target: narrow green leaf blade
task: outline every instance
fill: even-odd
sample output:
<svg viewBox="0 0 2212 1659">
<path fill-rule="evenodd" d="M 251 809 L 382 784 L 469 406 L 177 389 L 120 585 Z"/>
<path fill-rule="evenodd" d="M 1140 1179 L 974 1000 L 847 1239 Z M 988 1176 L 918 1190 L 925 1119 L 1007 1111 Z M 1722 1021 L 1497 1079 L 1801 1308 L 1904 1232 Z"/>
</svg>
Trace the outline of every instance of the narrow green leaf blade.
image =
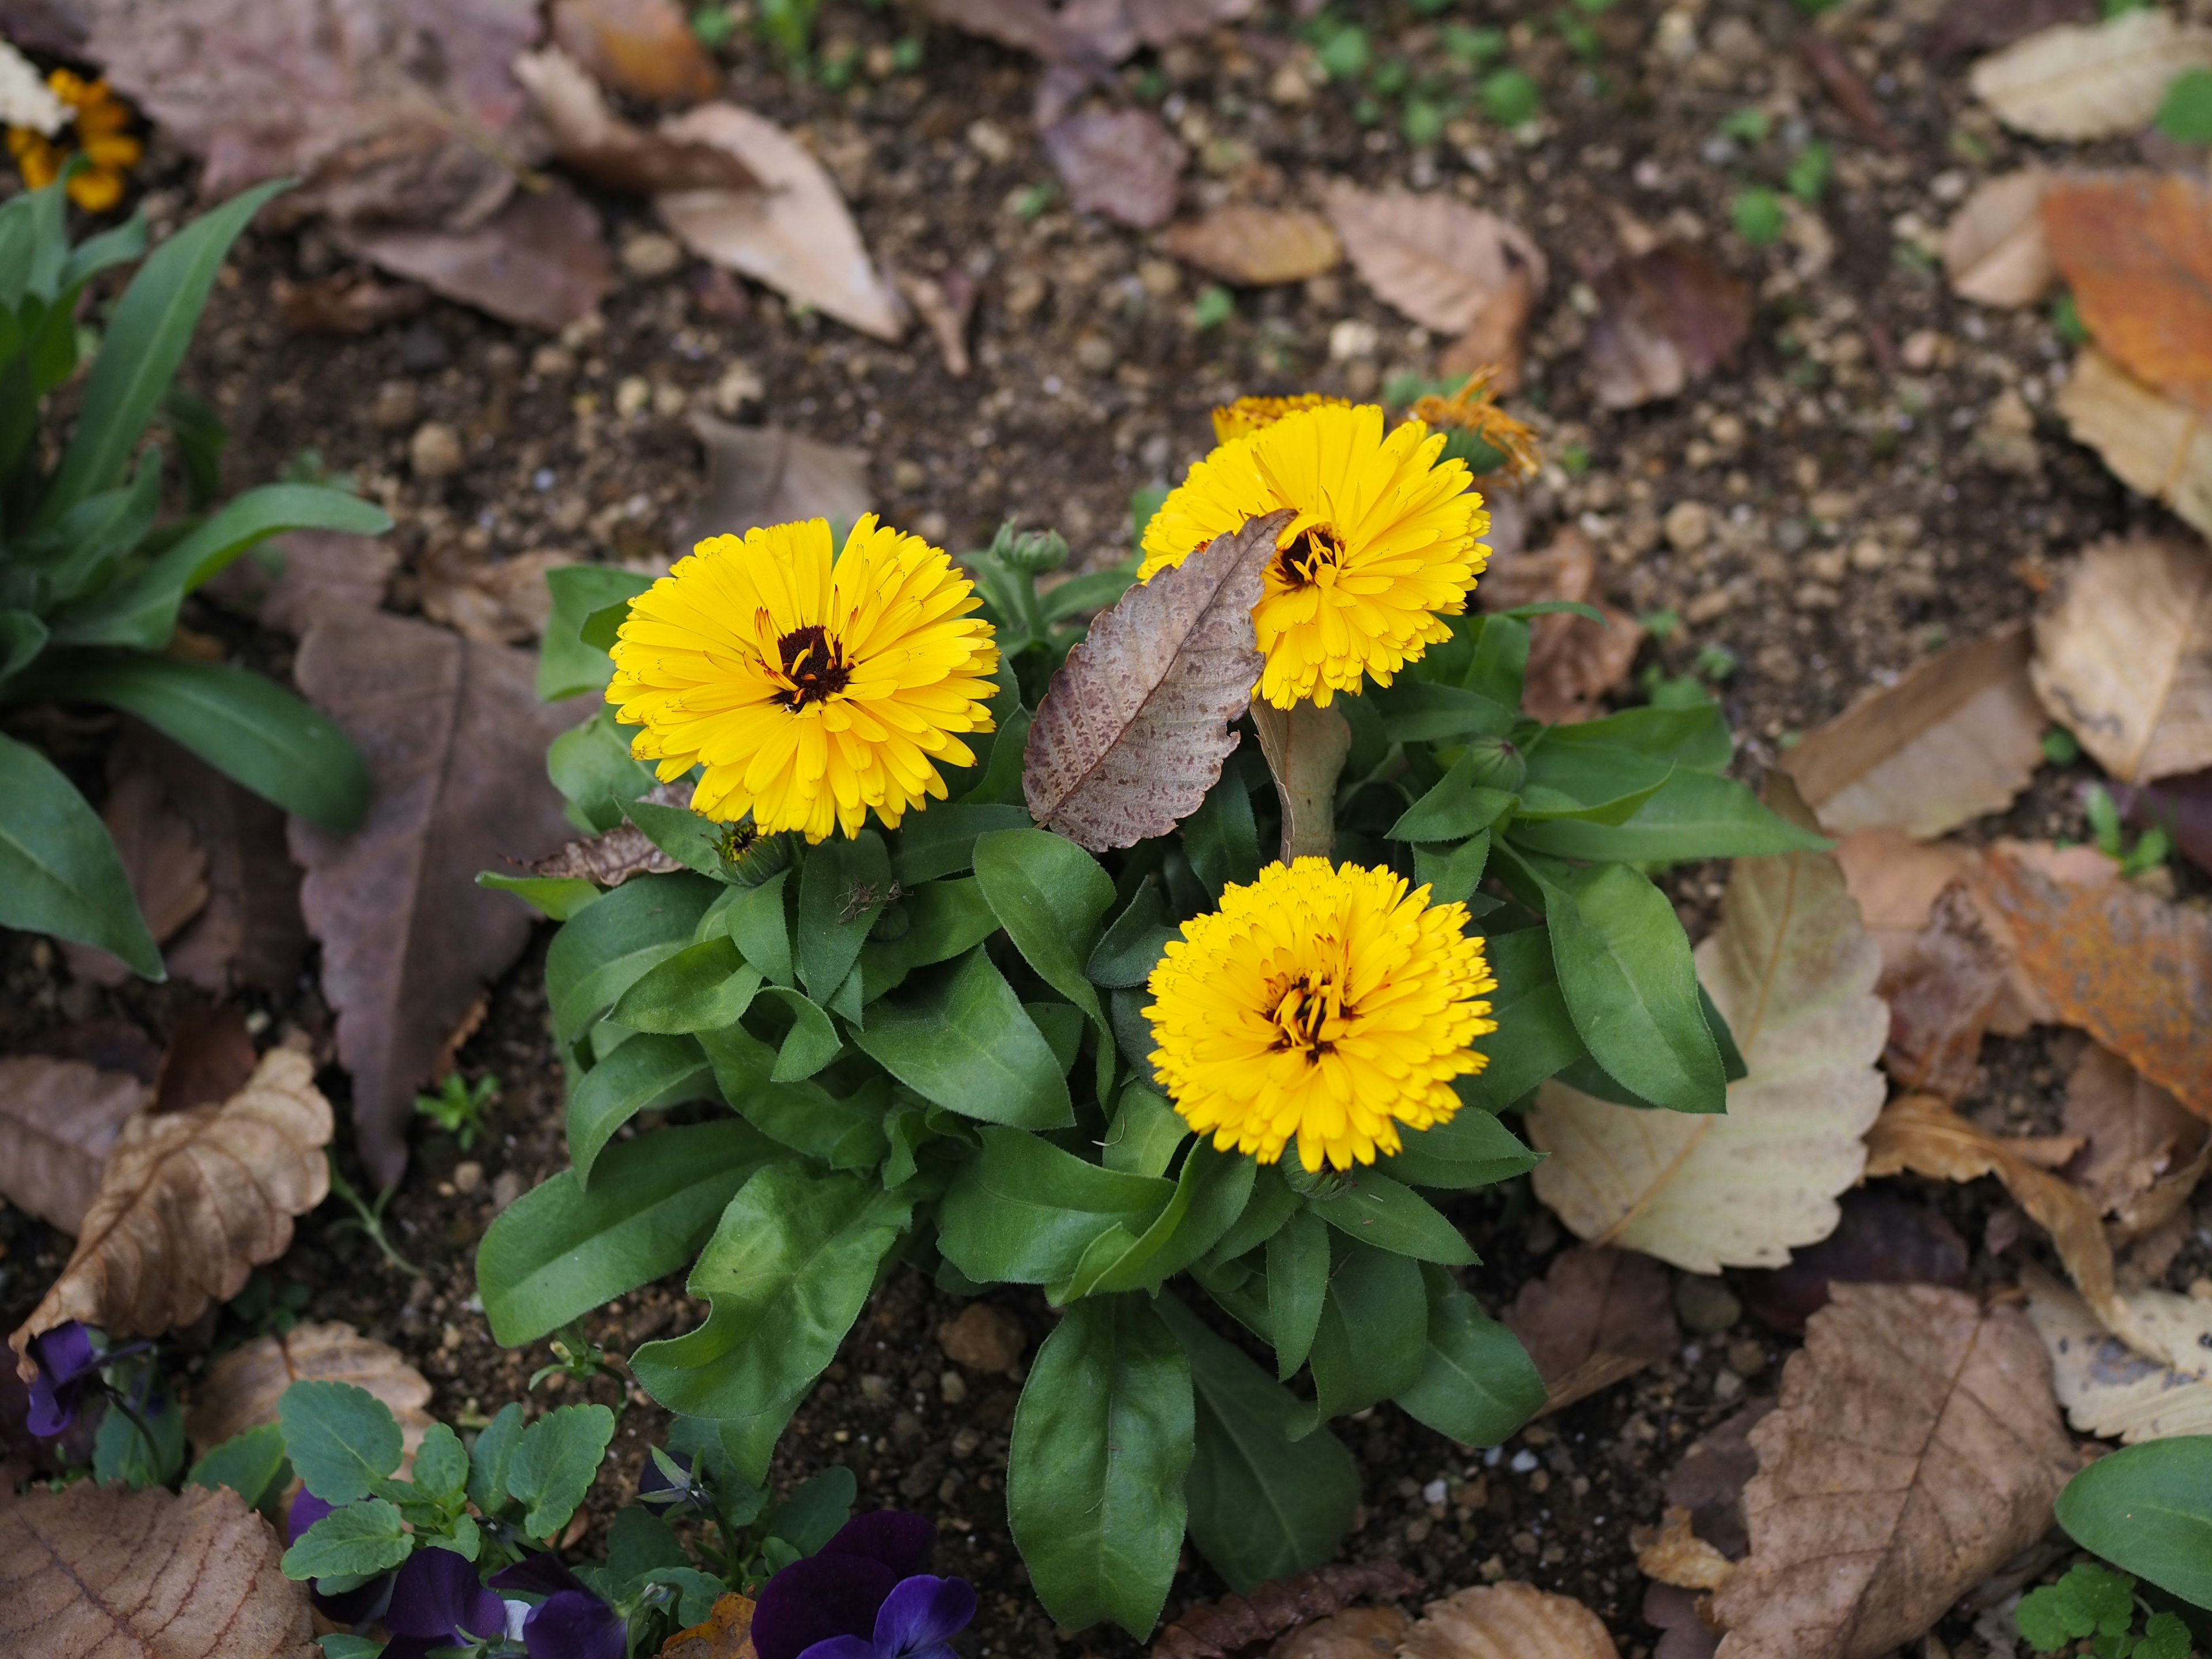
<svg viewBox="0 0 2212 1659">
<path fill-rule="evenodd" d="M 934 1103 L 974 1119 L 1034 1129 L 1056 1128 L 1074 1121 L 1067 1081 L 1050 1046 L 981 945 L 954 967 L 936 971 L 920 994 L 885 1000 L 871 1009 L 866 1029 L 852 1033 L 856 1044 L 901 1081 Z"/>
<path fill-rule="evenodd" d="M 33 748 L 0 734 L 0 921 L 2 925 L 95 945 L 115 955 L 143 977 L 157 980 L 165 977 L 159 951 L 146 927 L 118 854 L 105 825 L 65 776 Z"/>
<path fill-rule="evenodd" d="M 1439 1267 L 1424 1269 L 1429 1297 L 1426 1353 L 1419 1381 L 1396 1396 L 1397 1403 L 1420 1422 L 1465 1446 L 1491 1447 L 1503 1442 L 1544 1406 L 1547 1390 L 1534 1364 L 1511 1330 L 1485 1315 L 1478 1304 Z"/>
</svg>

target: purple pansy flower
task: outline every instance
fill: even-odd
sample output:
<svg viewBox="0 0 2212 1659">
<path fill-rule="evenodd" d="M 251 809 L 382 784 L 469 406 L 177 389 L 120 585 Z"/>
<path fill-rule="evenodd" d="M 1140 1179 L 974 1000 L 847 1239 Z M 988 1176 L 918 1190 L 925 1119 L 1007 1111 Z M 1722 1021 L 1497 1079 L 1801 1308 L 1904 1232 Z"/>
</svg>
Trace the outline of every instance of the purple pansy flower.
<svg viewBox="0 0 2212 1659">
<path fill-rule="evenodd" d="M 38 1365 L 38 1374 L 28 1385 L 29 1401 L 25 1428 L 34 1437 L 45 1438 L 60 1435 L 73 1421 L 84 1394 L 99 1387 L 99 1370 L 106 1359 L 94 1348 L 88 1328 L 73 1319 L 33 1339 L 29 1353 Z"/>
<path fill-rule="evenodd" d="M 418 1659 L 437 1648 L 501 1637 L 506 1630 L 507 1611 L 501 1597 L 479 1583 L 475 1565 L 454 1551 L 431 1547 L 416 1550 L 398 1569 L 384 1620 L 393 1638 L 385 1648 L 386 1659 Z"/>
<path fill-rule="evenodd" d="M 356 1626 L 376 1616 L 392 1585 L 392 1574 L 381 1574 L 356 1589 L 330 1595 L 311 1589 L 311 1597 L 316 1607 L 334 1623 Z M 301 1535 L 336 1507 L 320 1499 L 302 1486 L 295 1493 L 286 1516 L 286 1544 L 296 1543 Z"/>
<path fill-rule="evenodd" d="M 521 1636 L 532 1659 L 623 1659 L 627 1636 L 623 1620 L 550 1552 L 540 1552 L 493 1575 L 492 1587 L 545 1596 L 522 1620 Z"/>
<path fill-rule="evenodd" d="M 976 1608 L 975 1592 L 964 1580 L 918 1573 L 934 1542 L 934 1529 L 927 1519 L 901 1511 L 882 1510 L 854 1517 L 816 1555 L 793 1563 L 774 1576 L 763 1590 L 754 1613 L 752 1634 L 758 1659 L 953 1659 L 947 1638 L 969 1623 Z"/>
</svg>

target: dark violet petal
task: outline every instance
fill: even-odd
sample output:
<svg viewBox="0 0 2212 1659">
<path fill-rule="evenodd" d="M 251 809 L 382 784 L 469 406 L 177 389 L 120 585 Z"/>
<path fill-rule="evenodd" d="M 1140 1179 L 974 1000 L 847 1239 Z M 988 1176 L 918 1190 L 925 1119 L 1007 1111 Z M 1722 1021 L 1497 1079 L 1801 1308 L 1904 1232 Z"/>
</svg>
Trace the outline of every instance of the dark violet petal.
<svg viewBox="0 0 2212 1659">
<path fill-rule="evenodd" d="M 877 1659 L 877 1649 L 872 1642 L 865 1638 L 853 1636 L 837 1636 L 812 1644 L 799 1656 L 799 1659 Z"/>
<path fill-rule="evenodd" d="M 86 1376 L 98 1369 L 102 1359 L 92 1342 L 89 1329 L 74 1319 L 41 1334 L 32 1343 L 41 1370 L 59 1383 L 66 1383 Z"/>
<path fill-rule="evenodd" d="M 873 1632 L 874 1645 L 881 1659 L 915 1654 L 939 1644 L 968 1625 L 976 1611 L 977 1601 L 974 1589 L 965 1579 L 921 1575 L 906 1578 L 891 1590 L 878 1613 Z"/>
<path fill-rule="evenodd" d="M 314 1524 L 332 1511 L 334 1506 L 319 1498 L 302 1486 L 295 1494 L 287 1515 L 287 1543 L 296 1543 L 301 1536 Z"/>
<path fill-rule="evenodd" d="M 76 1419 L 76 1388 L 57 1389 L 42 1367 L 29 1385 L 24 1425 L 27 1433 L 39 1439 L 52 1438 L 64 1433 Z"/>
<path fill-rule="evenodd" d="M 313 1604 L 332 1624 L 357 1628 L 380 1617 L 391 1594 L 395 1575 L 386 1572 L 351 1590 L 326 1595 L 319 1591 L 310 1592 Z M 400 1653 L 406 1650 L 387 1647 L 386 1653 Z"/>
<path fill-rule="evenodd" d="M 500 1635 L 505 1628 L 505 1609 L 501 1596 L 479 1584 L 476 1566 L 454 1551 L 432 1547 L 417 1549 L 399 1569 L 385 1623 L 395 1635 L 433 1638 L 453 1641 L 461 1631 L 479 1638 Z"/>
<path fill-rule="evenodd" d="M 763 1589 L 754 1613 L 751 1632 L 758 1659 L 795 1659 L 814 1644 L 841 1635 L 872 1638 L 877 1613 L 902 1576 L 881 1562 L 866 1556 L 821 1554 L 794 1562 L 775 1575 Z"/>
<path fill-rule="evenodd" d="M 601 1599 L 586 1590 L 561 1590 L 532 1610 L 523 1623 L 523 1638 L 532 1659 L 623 1659 L 627 1637 L 623 1622 Z"/>
<path fill-rule="evenodd" d="M 931 1522 L 917 1515 L 890 1508 L 858 1515 L 843 1526 L 818 1553 L 823 1555 L 864 1556 L 879 1561 L 901 1578 L 916 1573 L 928 1563 L 935 1541 L 935 1528 Z"/>
<path fill-rule="evenodd" d="M 538 1552 L 495 1574 L 489 1583 L 495 1589 L 549 1596 L 568 1591 L 589 1594 L 583 1583 L 550 1551 Z"/>
</svg>

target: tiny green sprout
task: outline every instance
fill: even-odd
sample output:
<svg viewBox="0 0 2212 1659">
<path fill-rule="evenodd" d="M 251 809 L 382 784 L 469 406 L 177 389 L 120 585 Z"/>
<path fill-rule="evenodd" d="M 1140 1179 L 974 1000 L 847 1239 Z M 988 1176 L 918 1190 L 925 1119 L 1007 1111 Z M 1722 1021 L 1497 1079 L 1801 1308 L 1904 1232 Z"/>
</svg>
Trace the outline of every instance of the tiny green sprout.
<svg viewBox="0 0 2212 1659">
<path fill-rule="evenodd" d="M 1417 147 L 1432 145 L 1443 137 L 1446 115 L 1439 106 L 1425 99 L 1416 97 L 1407 100 L 1401 112 L 1401 131 L 1408 144 Z"/>
<path fill-rule="evenodd" d="M 2154 825 L 2142 835 L 2135 845 L 2120 860 L 2120 872 L 2124 878 L 2133 880 L 2165 864 L 2172 854 L 2173 848 L 2171 836 L 2164 827 Z"/>
<path fill-rule="evenodd" d="M 1231 319 L 1236 313 L 1235 298 L 1229 289 L 1218 284 L 1210 285 L 1197 295 L 1191 311 L 1191 325 L 1199 331 L 1211 331 Z"/>
<path fill-rule="evenodd" d="M 1043 181 L 1030 186 L 1012 198 L 1012 209 L 1016 216 L 1024 222 L 1032 222 L 1042 215 L 1057 198 L 1059 187 L 1051 181 Z"/>
<path fill-rule="evenodd" d="M 1570 443 L 1559 452 L 1559 462 L 1562 468 L 1571 475 L 1580 476 L 1588 472 L 1593 463 L 1593 458 L 1587 446 L 1578 443 Z"/>
<path fill-rule="evenodd" d="M 1701 647 L 1693 659 L 1692 671 L 1702 679 L 1711 684 L 1719 684 L 1731 678 L 1740 664 L 1735 653 L 1723 645 L 1710 644 Z"/>
<path fill-rule="evenodd" d="M 1638 618 L 1638 625 L 1655 640 L 1665 641 L 1680 629 L 1682 619 L 1679 612 L 1673 609 L 1662 609 L 1647 613 Z"/>
<path fill-rule="evenodd" d="M 1735 227 L 1744 240 L 1755 246 L 1766 246 L 1778 240 L 1783 234 L 1786 221 L 1781 196 L 1766 187 L 1754 187 L 1741 191 L 1735 200 L 1732 210 Z"/>
<path fill-rule="evenodd" d="M 529 1379 L 527 1389 L 533 1392 L 547 1379 L 558 1374 L 581 1382 L 599 1376 L 608 1369 L 605 1348 L 585 1335 L 580 1317 L 569 1322 L 549 1339 L 548 1345 L 555 1358 L 537 1370 Z"/>
<path fill-rule="evenodd" d="M 1536 117 L 1541 106 L 1541 92 L 1534 78 L 1517 67 L 1498 70 L 1484 79 L 1479 89 L 1480 101 L 1486 115 L 1498 125 L 1517 128 Z"/>
<path fill-rule="evenodd" d="M 1730 112 L 1718 124 L 1718 131 L 1722 136 L 1743 144 L 1756 145 L 1765 142 L 1771 130 L 1771 118 L 1765 111 L 1755 106 L 1747 106 Z"/>
<path fill-rule="evenodd" d="M 920 35 L 909 34 L 900 39 L 893 46 L 891 61 L 894 72 L 903 75 L 915 73 L 921 67 L 925 54 L 924 42 Z"/>
<path fill-rule="evenodd" d="M 2102 0 L 2101 13 L 2104 18 L 2109 20 L 2135 12 L 2155 9 L 2155 0 Z"/>
<path fill-rule="evenodd" d="M 1503 29 L 1455 24 L 1446 26 L 1443 37 L 1445 52 L 1454 61 L 1472 70 L 1487 67 L 1503 59 L 1509 48 L 1508 40 Z"/>
<path fill-rule="evenodd" d="M 2191 144 L 2212 144 L 2212 69 L 2198 68 L 2185 71 L 2170 84 L 2154 123 L 2158 131 L 2178 143 Z"/>
<path fill-rule="evenodd" d="M 425 1278 L 424 1271 L 398 1253 L 385 1230 L 384 1214 L 398 1187 L 383 1188 L 373 1202 L 365 1199 L 344 1176 L 333 1154 L 325 1147 L 330 1192 L 355 1213 L 331 1224 L 332 1232 L 352 1227 L 362 1232 L 392 1266 L 413 1278 Z"/>
<path fill-rule="evenodd" d="M 1602 54 L 1602 46 L 1595 32 L 1584 18 L 1571 12 L 1562 12 L 1553 16 L 1553 25 L 1558 33 L 1577 56 L 1586 62 L 1595 60 Z"/>
<path fill-rule="evenodd" d="M 447 1075 L 436 1094 L 418 1095 L 414 1103 L 416 1114 L 431 1119 L 439 1127 L 453 1135 L 463 1152 L 471 1150 L 483 1127 L 486 1112 L 501 1094 L 498 1079 L 489 1073 L 471 1085 L 457 1071 Z"/>
<path fill-rule="evenodd" d="M 1411 83 L 1413 77 L 1411 67 L 1401 58 L 1391 58 L 1376 66 L 1368 81 L 1369 91 L 1380 99 L 1395 99 L 1403 94 Z"/>
<path fill-rule="evenodd" d="M 1833 149 L 1827 143 L 1816 141 L 1807 145 L 1791 162 L 1787 171 L 1786 184 L 1790 194 L 1807 204 L 1817 204 L 1822 198 L 1833 173 Z"/>
<path fill-rule="evenodd" d="M 2064 343 L 2078 347 L 2087 344 L 2091 338 L 2090 332 L 2081 319 L 2075 297 L 2070 290 L 2063 292 L 2052 302 L 2051 315 L 2054 331 Z"/>
<path fill-rule="evenodd" d="M 1133 95 L 1140 102 L 1158 103 L 1165 98 L 1171 87 L 1167 76 L 1156 66 L 1146 66 L 1138 75 L 1132 88 Z"/>
<path fill-rule="evenodd" d="M 1332 31 L 1319 44 L 1316 58 L 1324 70 L 1334 79 L 1349 79 L 1365 73 L 1371 60 L 1371 48 L 1365 31 L 1354 25 L 1345 25 Z"/>
<path fill-rule="evenodd" d="M 1455 0 L 1408 0 L 1416 14 L 1425 15 L 1435 15 L 1447 9 L 1454 3 Z"/>
<path fill-rule="evenodd" d="M 2060 767 L 2071 766 L 2078 761 L 2081 753 L 2081 744 L 2072 732 L 2063 726 L 2052 726 L 2045 732 L 2040 739 L 2040 747 L 2045 761 L 2051 765 Z"/>
<path fill-rule="evenodd" d="M 1379 125 L 1382 118 L 1384 112 L 1382 102 L 1371 95 L 1363 94 L 1355 102 L 1352 107 L 1353 119 L 1361 125 L 1371 127 Z"/>
<path fill-rule="evenodd" d="M 2191 1650 L 2190 1632 L 2179 1616 L 2167 1611 L 2149 1614 L 2139 1634 L 2136 1629 L 2140 1609 L 2133 1577 L 2087 1561 L 2073 1566 L 2057 1583 L 2039 1587 L 2023 1595 L 2014 1609 L 2014 1621 L 2024 1640 L 2037 1653 L 2059 1653 L 2087 1638 L 2096 1659 L 2185 1659 Z"/>
<path fill-rule="evenodd" d="M 731 40 L 737 27 L 737 16 L 732 8 L 726 4 L 710 4 L 699 7 L 690 15 L 690 28 L 696 39 L 710 51 L 720 49 Z"/>
</svg>

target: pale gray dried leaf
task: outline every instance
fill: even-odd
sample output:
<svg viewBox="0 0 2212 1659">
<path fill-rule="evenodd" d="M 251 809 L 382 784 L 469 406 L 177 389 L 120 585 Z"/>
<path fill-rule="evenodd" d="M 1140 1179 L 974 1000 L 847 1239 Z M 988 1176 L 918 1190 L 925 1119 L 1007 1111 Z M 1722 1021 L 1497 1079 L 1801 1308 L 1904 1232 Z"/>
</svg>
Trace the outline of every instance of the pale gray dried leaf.
<svg viewBox="0 0 2212 1659">
<path fill-rule="evenodd" d="M 374 610 L 381 605 L 388 582 L 399 561 L 398 550 L 391 538 L 331 532 L 301 531 L 278 538 L 227 568 L 201 591 L 225 605 L 253 616 L 264 625 L 295 635 L 305 633 L 317 606 L 328 603 Z M 262 562 L 264 555 L 275 563 L 274 570 Z"/>
<path fill-rule="evenodd" d="M 1343 258 L 1343 246 L 1328 220 L 1310 211 L 1233 204 L 1168 227 L 1158 240 L 1162 251 L 1225 282 L 1243 285 L 1273 285 L 1305 280 L 1333 270 Z"/>
<path fill-rule="evenodd" d="M 1656 1260 L 1638 1252 L 1576 1246 L 1556 1257 L 1542 1279 L 1525 1281 L 1504 1321 L 1526 1349 L 1547 1387 L 1547 1414 L 1602 1389 L 1672 1354 L 1680 1341 L 1667 1272 Z"/>
<path fill-rule="evenodd" d="M 597 210 L 565 182 L 555 177 L 532 191 L 518 192 L 495 213 L 464 228 L 352 224 L 334 230 L 334 240 L 345 250 L 392 271 L 420 282 L 447 298 L 481 309 L 506 322 L 555 331 L 589 313 L 613 286 L 612 266 Z"/>
<path fill-rule="evenodd" d="M 1350 724 L 1338 708 L 1322 708 L 1305 699 L 1286 712 L 1261 700 L 1251 706 L 1251 715 L 1283 809 L 1279 858 L 1286 864 L 1301 856 L 1330 857 L 1334 845 L 1334 808 L 1336 785 L 1351 746 Z"/>
<path fill-rule="evenodd" d="M 2021 1275 L 2029 1297 L 2028 1316 L 2044 1341 L 2051 1361 L 2054 1390 L 2072 1425 L 2080 1432 L 2121 1439 L 2125 1444 L 2183 1435 L 2212 1434 L 2212 1302 L 2156 1290 L 2135 1291 L 2124 1298 L 2140 1318 L 2160 1327 L 2177 1363 L 2173 1367 L 2143 1357 L 2103 1328 L 2081 1297 L 2031 1266 Z"/>
<path fill-rule="evenodd" d="M 762 184 L 739 156 L 725 148 L 699 141 L 685 141 L 643 129 L 619 117 L 609 107 L 597 82 L 566 52 L 556 46 L 517 58 L 514 69 L 551 132 L 560 159 L 576 171 L 609 188 L 637 194 L 708 189 L 757 191 Z"/>
<path fill-rule="evenodd" d="M 1093 851 L 1124 847 L 1165 833 L 1199 806 L 1239 740 L 1233 724 L 1249 707 L 1263 665 L 1249 614 L 1261 596 L 1262 574 L 1288 510 L 1255 519 L 1135 587 L 1097 619 L 1056 674 L 1030 727 L 1024 761 L 1024 794 L 1033 818 Z"/>
<path fill-rule="evenodd" d="M 112 783 L 100 814 L 114 843 L 148 928 L 157 945 L 165 945 L 204 909 L 209 901 L 208 855 L 190 823 L 170 799 L 159 778 L 147 767 L 111 767 Z M 132 975 L 130 969 L 117 957 L 94 946 L 64 940 L 61 947 L 72 977 L 110 987 L 120 986 Z"/>
<path fill-rule="evenodd" d="M 1586 349 L 1596 396 L 1607 408 L 1625 409 L 1675 397 L 1731 357 L 1748 336 L 1752 316 L 1751 286 L 1724 270 L 1703 252 L 1682 244 L 1663 243 L 1621 258 L 1593 280 L 1598 308 L 1589 325 Z"/>
<path fill-rule="evenodd" d="M 2160 395 L 2094 346 L 2082 348 L 2056 403 L 2075 439 L 2094 449 L 2119 479 L 2138 493 L 2164 503 L 2203 535 L 2212 536 L 2212 425 L 2202 414 Z"/>
<path fill-rule="evenodd" d="M 1441 332 L 1465 333 L 1498 307 L 1517 307 L 1523 319 L 1532 295 L 1541 292 L 1547 280 L 1547 265 L 1541 250 L 1518 226 L 1444 192 L 1365 191 L 1340 180 L 1328 192 L 1326 206 L 1357 271 L 1381 297 L 1418 323 Z"/>
<path fill-rule="evenodd" d="M 252 1339 L 216 1360 L 195 1389 L 185 1426 L 197 1454 L 255 1427 L 276 1421 L 279 1399 L 290 1383 L 301 1380 L 337 1382 L 363 1389 L 389 1408 L 401 1426 L 404 1448 L 410 1453 L 434 1421 L 427 1410 L 432 1390 L 427 1380 L 398 1351 L 384 1343 L 362 1335 L 351 1325 L 333 1322 L 302 1323 L 283 1333 Z"/>
<path fill-rule="evenodd" d="M 34 1055 L 0 1057 L 0 1196 L 68 1234 L 76 1235 L 99 1184 L 100 1170 L 125 1120 L 146 1105 L 152 1091 L 139 1079 L 126 1073 L 102 1071 L 85 1062 Z"/>
<path fill-rule="evenodd" d="M 1951 288 L 1960 296 L 1983 305 L 2011 308 L 2037 303 L 2047 291 L 2057 273 L 2040 210 L 2044 190 L 2051 176 L 2044 168 L 2031 167 L 1983 182 L 1971 195 L 1945 232 L 1942 254 Z"/>
<path fill-rule="evenodd" d="M 778 427 L 740 427 L 696 411 L 690 422 L 705 453 L 708 474 L 706 489 L 678 539 L 684 547 L 714 535 L 742 535 L 751 528 L 821 518 L 841 530 L 871 509 L 867 455 L 861 450 L 826 444 Z"/>
<path fill-rule="evenodd" d="M 307 1585 L 287 1578 L 280 1569 L 283 1545 L 270 1528 L 230 1489 L 188 1486 L 180 1493 L 82 1481 L 56 1491 L 36 1489 L 0 1506 L 0 1650 L 26 1659 L 316 1659 Z"/>
<path fill-rule="evenodd" d="M 2172 80 L 2191 68 L 2212 67 L 2212 30 L 2178 23 L 2163 10 L 2145 7 L 2087 26 L 2063 24 L 2043 30 L 1976 63 L 1970 74 L 1972 89 L 2009 127 L 2039 137 L 2077 140 L 2131 134 L 2150 125 Z"/>
<path fill-rule="evenodd" d="M 1175 211 L 1179 177 L 1188 160 L 1188 151 L 1156 114 L 1146 109 L 1086 111 L 1067 116 L 1047 129 L 1042 137 L 1045 150 L 1068 190 L 1071 204 L 1080 212 L 1096 212 L 1138 229 L 1151 229 L 1167 223 Z"/>
<path fill-rule="evenodd" d="M 416 1088 L 428 1082 L 442 1048 L 483 987 L 512 963 L 529 939 L 532 912 L 509 896 L 475 885 L 476 872 L 543 856 L 572 837 L 558 797 L 544 773 L 544 748 L 573 719 L 562 706 L 537 700 L 532 656 L 511 647 L 478 644 L 429 624 L 385 613 L 323 609 L 300 646 L 295 672 L 303 693 L 343 728 L 364 757 L 375 789 L 366 819 L 348 836 L 292 820 L 292 852 L 307 871 L 301 897 L 309 931 L 321 942 L 323 992 L 337 1012 L 337 1054 L 354 1079 L 354 1115 L 365 1162 L 380 1185 L 396 1180 L 405 1163 L 405 1133 Z"/>
</svg>

